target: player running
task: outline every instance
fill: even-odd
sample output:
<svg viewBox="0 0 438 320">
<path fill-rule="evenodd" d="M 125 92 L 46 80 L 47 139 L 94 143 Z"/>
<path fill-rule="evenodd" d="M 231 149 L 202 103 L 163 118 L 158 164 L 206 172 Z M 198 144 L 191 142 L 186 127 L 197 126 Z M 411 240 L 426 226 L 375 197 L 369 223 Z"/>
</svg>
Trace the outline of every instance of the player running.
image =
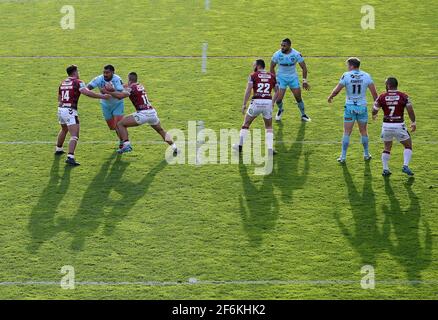
<svg viewBox="0 0 438 320">
<path fill-rule="evenodd" d="M 116 124 L 122 141 L 122 147 L 117 152 L 121 154 L 123 153 L 132 151 L 132 147 L 129 140 L 127 128 L 142 125 L 147 123 L 162 137 L 164 141 L 170 145 L 173 151 L 173 156 L 178 156 L 178 150 L 174 142 L 164 129 L 162 128 L 156 111 L 149 101 L 147 94 L 143 85 L 138 82 L 138 76 L 134 71 L 128 74 L 128 85 L 124 88 L 122 92 L 114 91 L 108 91 L 107 87 L 103 87 L 103 92 L 109 94 L 116 99 L 122 99 L 129 97 L 137 112 L 125 117 Z"/>
<path fill-rule="evenodd" d="M 413 133 L 416 129 L 416 119 L 413 106 L 407 94 L 404 93 L 397 90 L 398 86 L 398 82 L 396 78 L 390 77 L 385 82 L 387 92 L 380 95 L 375 102 L 372 112 L 373 119 L 375 120 L 380 109 L 382 108 L 384 113 L 381 137 L 384 143 L 384 150 L 382 154 L 383 171 L 382 176 L 388 176 L 392 174 L 389 168 L 390 153 L 392 148 L 393 138 L 400 142 L 405 147 L 404 154 L 404 162 L 402 172 L 406 173 L 409 177 L 414 175 L 409 166 L 412 155 L 412 140 L 404 122 L 404 110 L 407 110 L 411 123 L 411 129 Z"/>
<path fill-rule="evenodd" d="M 110 130 L 115 130 L 117 135 L 119 139 L 119 148 L 123 147 L 123 142 L 118 131 L 117 124 L 123 117 L 124 113 L 124 101 L 112 97 L 108 100 L 101 100 L 101 107 L 103 115 L 105 119 Z M 107 85 L 107 91 L 116 91 L 120 92 L 123 91 L 123 84 L 121 78 L 115 74 L 115 70 L 114 66 L 110 65 L 104 66 L 103 74 L 94 78 L 87 86 L 88 90 L 93 90 L 94 88 L 98 88 L 102 91 L 102 90 Z"/>
<path fill-rule="evenodd" d="M 303 75 L 303 88 L 306 90 L 310 90 L 310 86 L 307 81 L 307 76 L 308 70 L 301 53 L 292 48 L 291 47 L 291 40 L 287 38 L 281 42 L 281 49 L 273 54 L 270 68 L 270 72 L 275 75 L 280 89 L 276 103 L 278 107 L 278 111 L 276 115 L 276 120 L 280 121 L 284 112 L 283 105 L 283 98 L 288 87 L 289 87 L 295 98 L 301 114 L 302 121 L 308 122 L 312 120 L 305 114 L 305 106 L 301 94 L 301 90 L 298 76 L 296 72 L 296 63 L 298 63 L 302 69 Z M 276 75 L 275 68 L 278 63 L 279 67 Z"/>
<path fill-rule="evenodd" d="M 332 103 L 334 97 L 337 96 L 344 87 L 346 88 L 346 101 L 344 115 L 344 133 L 342 141 L 342 151 L 341 155 L 338 159 L 339 163 L 344 164 L 346 161 L 347 150 L 350 142 L 350 136 L 355 122 L 357 121 L 364 150 L 364 160 L 368 162 L 372 158 L 369 152 L 369 141 L 367 129 L 368 116 L 366 94 L 367 88 L 369 89 L 373 97 L 373 101 L 376 101 L 378 95 L 375 86 L 371 77 L 368 73 L 360 70 L 360 59 L 353 57 L 347 60 L 347 67 L 349 71 L 344 73 L 339 82 L 339 83 L 328 98 L 328 102 Z"/>
<path fill-rule="evenodd" d="M 268 155 L 272 155 L 276 153 L 273 148 L 273 143 L 272 114 L 273 106 L 277 99 L 279 93 L 277 83 L 274 74 L 265 71 L 265 63 L 263 59 L 258 59 L 253 63 L 254 72 L 249 75 L 247 86 L 243 101 L 242 112 L 245 116 L 243 124 L 240 131 L 240 139 L 239 144 L 234 144 L 233 147 L 236 151 L 242 152 L 244 141 L 248 134 L 251 123 L 255 120 L 258 115 L 262 114 L 264 120 L 266 132 L 266 144 L 268 151 Z M 251 94 L 253 90 L 253 94 L 250 106 L 245 114 L 246 108 Z M 274 99 L 272 97 L 272 90 L 275 89 Z"/>
<path fill-rule="evenodd" d="M 81 94 L 83 94 L 89 97 L 99 99 L 109 99 L 110 95 L 101 94 L 95 93 L 86 88 L 85 83 L 79 79 L 79 71 L 77 65 L 72 65 L 66 68 L 66 71 L 69 77 L 60 84 L 58 92 L 58 117 L 61 128 L 60 132 L 58 133 L 57 144 L 55 152 L 55 155 L 61 155 L 65 153 L 63 150 L 63 145 L 68 131 L 71 136 L 67 158 L 65 162 L 69 165 L 77 166 L 80 164 L 75 161 L 74 155 L 79 137 L 79 128 L 80 130 L 78 114 L 78 101 Z"/>
</svg>

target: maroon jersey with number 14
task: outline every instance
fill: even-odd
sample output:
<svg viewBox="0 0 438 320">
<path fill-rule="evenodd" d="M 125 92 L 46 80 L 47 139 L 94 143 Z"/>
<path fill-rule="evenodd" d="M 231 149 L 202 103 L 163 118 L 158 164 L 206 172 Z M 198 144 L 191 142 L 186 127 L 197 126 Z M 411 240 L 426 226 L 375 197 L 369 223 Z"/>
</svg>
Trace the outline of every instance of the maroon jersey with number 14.
<svg viewBox="0 0 438 320">
<path fill-rule="evenodd" d="M 77 78 L 69 77 L 62 82 L 59 87 L 58 95 L 58 99 L 59 103 L 58 107 L 65 108 L 71 108 L 77 110 L 78 104 L 79 99 L 81 94 L 80 89 L 85 87 L 85 83 L 81 80 Z"/>
<path fill-rule="evenodd" d="M 276 80 L 275 76 L 271 73 L 264 71 L 256 71 L 250 75 L 249 81 L 253 83 L 253 90 L 254 94 L 252 98 L 255 99 L 272 99 L 272 91 L 276 85 Z"/>
<path fill-rule="evenodd" d="M 408 95 L 402 92 L 395 90 L 388 90 L 388 92 L 381 94 L 375 102 L 375 107 L 383 109 L 384 115 L 383 121 L 386 123 L 404 123 L 404 113 L 405 107 L 411 105 Z"/>
<path fill-rule="evenodd" d="M 133 83 L 129 85 L 128 90 L 130 94 L 129 98 L 137 111 L 152 109 L 154 109 L 153 108 L 149 100 L 145 89 L 143 85 L 139 83 Z"/>
</svg>

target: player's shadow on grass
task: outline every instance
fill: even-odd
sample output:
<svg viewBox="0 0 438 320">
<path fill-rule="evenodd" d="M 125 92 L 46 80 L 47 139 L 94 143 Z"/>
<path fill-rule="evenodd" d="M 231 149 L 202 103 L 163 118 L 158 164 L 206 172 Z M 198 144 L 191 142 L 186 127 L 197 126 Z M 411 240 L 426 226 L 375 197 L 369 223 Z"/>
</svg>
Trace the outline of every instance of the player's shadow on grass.
<svg viewBox="0 0 438 320">
<path fill-rule="evenodd" d="M 408 195 L 410 203 L 407 210 L 403 210 L 391 184 L 390 179 L 385 179 L 385 192 L 389 201 L 389 205 L 383 205 L 383 212 L 385 216 L 385 232 L 387 239 L 392 229 L 397 240 L 388 242 L 388 247 L 389 251 L 405 269 L 409 280 L 421 280 L 421 270 L 425 270 L 431 262 L 432 256 L 432 237 L 430 228 L 427 221 L 423 220 L 424 229 L 425 231 L 424 244 L 421 243 L 419 232 L 421 215 L 421 206 L 418 197 L 412 190 L 414 180 L 412 177 L 405 185 Z"/>
<path fill-rule="evenodd" d="M 253 182 L 249 176 L 245 165 L 241 163 L 239 166 L 239 170 L 242 180 L 244 194 L 239 197 L 240 209 L 240 213 L 244 229 L 249 238 L 251 245 L 256 246 L 261 246 L 263 239 L 263 234 L 273 229 L 278 218 L 279 207 L 278 202 L 273 191 L 273 181 L 274 177 L 272 174 L 263 176 L 262 181 L 260 186 Z"/>
<path fill-rule="evenodd" d="M 124 219 L 136 202 L 145 195 L 156 174 L 166 166 L 167 162 L 163 160 L 157 166 L 147 173 L 141 181 L 136 183 L 126 181 L 120 182 L 130 162 L 122 161 L 120 155 L 113 155 L 103 164 L 100 170 L 88 187 L 84 195 L 77 212 L 71 220 L 63 222 L 64 230 L 72 234 L 74 238 L 71 246 L 73 250 L 79 251 L 83 249 L 86 238 L 96 232 L 100 225 L 104 225 L 104 235 L 107 236 L 112 234 L 117 224 Z M 111 199 L 111 192 L 118 192 L 121 198 L 116 200 Z M 110 208 L 109 213 L 105 213 L 105 208 Z"/>
<path fill-rule="evenodd" d="M 283 136 L 283 125 L 280 121 L 278 125 L 278 130 L 276 134 L 276 140 L 280 142 L 277 148 L 278 154 L 274 159 L 275 166 L 273 174 L 275 177 L 275 183 L 281 190 L 283 202 L 291 202 L 293 191 L 304 187 L 308 177 L 310 166 L 310 152 L 306 152 L 304 155 L 304 167 L 302 172 L 298 172 L 299 162 L 303 152 L 303 143 L 305 136 L 306 124 L 305 122 L 301 122 L 295 141 L 288 149 L 286 146 Z"/>
<path fill-rule="evenodd" d="M 342 166 L 345 183 L 348 194 L 348 198 L 354 224 L 354 230 L 350 230 L 341 220 L 338 211 L 334 215 L 337 223 L 342 233 L 348 240 L 353 248 L 360 254 L 363 265 L 369 265 L 376 266 L 376 257 L 385 247 L 387 242 L 385 238 L 378 228 L 376 204 L 375 194 L 372 185 L 372 175 L 369 162 L 365 163 L 363 188 L 361 193 L 357 188 L 348 169 L 347 165 Z"/>
<path fill-rule="evenodd" d="M 41 195 L 36 206 L 32 210 L 28 226 L 31 237 L 31 242 L 28 246 L 28 251 L 34 253 L 39 249 L 44 242 L 52 238 L 56 233 L 55 214 L 60 203 L 67 192 L 70 182 L 70 174 L 73 167 L 65 166 L 62 175 L 59 174 L 59 170 L 61 159 L 59 156 L 55 156 L 50 171 L 50 178 L 48 183 Z"/>
</svg>

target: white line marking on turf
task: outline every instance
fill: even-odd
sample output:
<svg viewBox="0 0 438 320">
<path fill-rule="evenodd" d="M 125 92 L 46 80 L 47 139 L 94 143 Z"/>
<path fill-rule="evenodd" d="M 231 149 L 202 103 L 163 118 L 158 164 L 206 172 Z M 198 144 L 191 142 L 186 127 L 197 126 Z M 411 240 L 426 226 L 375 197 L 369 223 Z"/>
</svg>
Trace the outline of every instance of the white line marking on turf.
<svg viewBox="0 0 438 320">
<path fill-rule="evenodd" d="M 208 44 L 206 41 L 204 44 L 203 42 L 202 53 L 202 73 L 206 73 L 207 71 L 207 56 Z"/>
<path fill-rule="evenodd" d="M 210 0 L 205 0 L 205 10 L 209 10 L 210 8 Z"/>
<path fill-rule="evenodd" d="M 222 280 L 190 280 L 188 281 L 113 281 L 75 281 L 75 285 L 84 286 L 170 286 L 193 285 L 343 285 L 360 284 L 360 280 Z M 376 285 L 412 285 L 416 284 L 427 285 L 438 285 L 438 280 L 382 280 L 376 281 Z M 56 286 L 60 285 L 60 281 L 33 281 L 8 281 L 0 282 L 0 286 Z"/>
<path fill-rule="evenodd" d="M 79 56 L 44 55 L 25 56 L 5 55 L 0 57 L 0 59 L 202 59 L 202 55 L 184 55 L 178 56 L 174 55 L 170 56 L 164 55 L 124 55 L 116 56 L 118 55 L 110 56 L 97 55 Z M 360 58 L 366 58 L 385 59 L 389 58 L 412 59 L 438 59 L 438 56 L 428 56 L 406 55 L 361 55 Z M 209 56 L 210 59 L 241 59 L 270 58 L 270 56 L 265 56 L 261 55 L 257 56 L 237 55 L 236 56 L 226 55 L 220 55 L 216 56 Z M 348 58 L 348 56 L 322 55 L 309 55 L 304 58 L 327 59 L 333 59 Z"/>
<path fill-rule="evenodd" d="M 280 144 L 298 144 L 321 145 L 337 145 L 341 144 L 341 141 L 329 141 L 307 140 L 298 141 L 290 140 L 282 140 L 280 141 L 274 141 L 275 143 Z M 0 141 L 0 145 L 54 145 L 57 141 Z M 165 144 L 162 140 L 149 140 L 147 141 L 133 141 L 133 144 L 146 145 Z M 101 140 L 97 141 L 81 141 L 80 144 L 111 144 L 115 145 L 117 143 L 114 141 L 108 141 Z M 415 141 L 416 144 L 431 145 L 437 145 L 438 141 Z M 369 144 L 381 144 L 381 141 L 370 141 Z M 186 141 L 186 143 L 191 143 L 195 144 L 198 141 Z M 362 143 L 353 141 L 352 140 L 351 144 L 360 144 Z M 208 145 L 209 141 L 204 144 Z M 214 142 L 210 144 L 215 144 Z"/>
</svg>

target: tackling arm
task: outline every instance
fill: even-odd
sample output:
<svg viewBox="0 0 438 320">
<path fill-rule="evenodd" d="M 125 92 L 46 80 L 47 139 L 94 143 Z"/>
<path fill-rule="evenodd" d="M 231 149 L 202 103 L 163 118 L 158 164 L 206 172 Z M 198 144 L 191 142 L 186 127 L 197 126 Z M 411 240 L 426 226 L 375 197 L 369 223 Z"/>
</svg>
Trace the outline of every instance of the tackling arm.
<svg viewBox="0 0 438 320">
<path fill-rule="evenodd" d="M 334 89 L 328 99 L 328 102 L 331 103 L 332 103 L 334 97 L 338 95 L 344 87 L 342 84 L 338 84 Z"/>
<path fill-rule="evenodd" d="M 81 94 L 83 94 L 91 98 L 99 99 L 103 99 L 105 100 L 109 99 L 110 96 L 106 94 L 104 94 L 96 93 L 85 87 L 80 89 Z"/>
</svg>

